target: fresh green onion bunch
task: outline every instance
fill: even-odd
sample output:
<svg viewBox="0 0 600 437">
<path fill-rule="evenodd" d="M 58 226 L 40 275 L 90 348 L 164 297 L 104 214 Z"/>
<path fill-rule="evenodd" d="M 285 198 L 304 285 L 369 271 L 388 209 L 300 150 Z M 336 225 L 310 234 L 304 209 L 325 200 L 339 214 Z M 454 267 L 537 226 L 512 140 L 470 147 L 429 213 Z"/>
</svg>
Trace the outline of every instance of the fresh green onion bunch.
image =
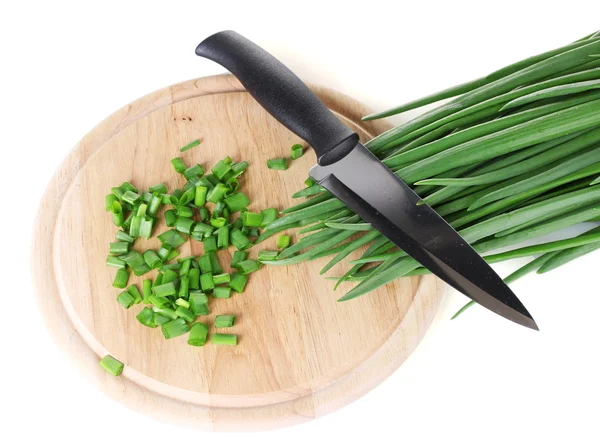
<svg viewBox="0 0 600 437">
<path fill-rule="evenodd" d="M 600 31 L 570 44 L 526 59 L 496 71 L 484 77 L 365 118 L 369 120 L 390 116 L 449 98 L 453 99 L 372 139 L 365 145 L 441 215 L 481 254 L 500 249 L 583 222 L 596 220 L 600 215 L 600 166 Z M 283 211 L 283 216 L 269 224 L 260 239 L 283 230 L 302 227 L 299 232 L 307 235 L 264 264 L 288 265 L 335 253 L 335 257 L 322 268 L 322 274 L 366 244 L 368 248 L 363 254 L 350 261 L 351 267 L 343 276 L 335 278 L 337 287 L 345 281 L 357 281 L 355 287 L 339 300 L 347 300 L 360 296 L 400 277 L 428 273 L 421 266 L 312 180 L 308 179 L 305 187 L 293 196 L 305 201 Z M 533 255 L 539 256 L 505 279 L 509 283 L 530 271 L 547 272 L 600 247 L 600 228 L 595 228 L 577 237 L 486 257 L 489 262 Z"/>
</svg>

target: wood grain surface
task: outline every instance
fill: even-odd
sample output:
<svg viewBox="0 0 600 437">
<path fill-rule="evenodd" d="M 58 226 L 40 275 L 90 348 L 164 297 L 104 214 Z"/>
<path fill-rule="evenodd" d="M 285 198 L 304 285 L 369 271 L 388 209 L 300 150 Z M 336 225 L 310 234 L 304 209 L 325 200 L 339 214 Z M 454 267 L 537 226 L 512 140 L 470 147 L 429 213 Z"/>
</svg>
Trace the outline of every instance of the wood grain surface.
<svg viewBox="0 0 600 437">
<path fill-rule="evenodd" d="M 211 324 L 217 314 L 233 313 L 237 318 L 235 327 L 220 331 L 239 335 L 238 347 L 208 345 L 199 349 L 187 346 L 187 335 L 166 341 L 160 330 L 143 327 L 134 317 L 143 308 L 139 304 L 126 311 L 116 301 L 117 291 L 110 286 L 116 270 L 104 265 L 109 245 L 117 232 L 104 208 L 104 195 L 126 179 L 142 189 L 163 181 L 170 190 L 183 185 L 183 178 L 171 169 L 170 159 L 180 155 L 189 166 L 198 162 L 208 169 L 228 154 L 235 160 L 247 159 L 250 165 L 241 182 L 251 201 L 250 210 L 259 211 L 266 207 L 285 208 L 295 202 L 289 196 L 300 188 L 316 158 L 310 149 L 285 172 L 266 169 L 267 158 L 289 156 L 290 145 L 302 141 L 266 113 L 231 75 L 222 75 L 184 82 L 151 94 L 116 112 L 90 132 L 65 160 L 50 183 L 39 210 L 32 251 L 33 278 L 42 314 L 56 343 L 77 362 L 81 371 L 105 393 L 134 409 L 152 417 L 213 430 L 256 430 L 280 427 L 322 416 L 348 403 L 370 390 L 398 368 L 424 335 L 438 307 L 442 295 L 440 283 L 432 277 L 402 279 L 358 299 L 342 303 L 335 302 L 350 286 L 333 291 L 333 283 L 318 274 L 326 259 L 285 267 L 264 267 L 252 276 L 244 293 L 228 299 L 214 299 L 211 305 L 211 315 L 200 319 Z M 367 110 L 357 102 L 332 90 L 313 87 L 324 103 L 366 140 L 388 128 L 385 122 L 359 122 Z M 97 366 L 99 358 L 109 353 L 126 364 L 123 374 L 116 379 Z M 202 254 L 202 245 L 192 240 L 181 247 L 181 256 Z M 158 248 L 157 239 L 136 242 L 135 249 Z M 203 144 L 182 154 L 179 148 L 198 137 Z M 276 239 L 269 239 L 251 250 L 254 257 L 259 249 L 275 248 Z M 344 262 L 329 272 L 334 277 L 349 266 Z M 220 253 L 221 264 L 228 266 L 231 253 Z M 132 282 L 142 284 L 132 274 Z"/>
</svg>

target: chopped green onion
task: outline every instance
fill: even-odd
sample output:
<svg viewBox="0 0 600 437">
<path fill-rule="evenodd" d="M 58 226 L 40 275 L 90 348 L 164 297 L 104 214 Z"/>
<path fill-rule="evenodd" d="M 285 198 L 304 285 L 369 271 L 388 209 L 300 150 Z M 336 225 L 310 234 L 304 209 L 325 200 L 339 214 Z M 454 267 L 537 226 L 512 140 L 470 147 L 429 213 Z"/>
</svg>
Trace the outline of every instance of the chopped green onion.
<svg viewBox="0 0 600 437">
<path fill-rule="evenodd" d="M 227 223 L 227 222 L 226 218 L 222 217 L 211 217 L 210 222 L 210 224 L 216 228 L 220 228 L 224 227 Z"/>
<path fill-rule="evenodd" d="M 216 252 L 217 250 L 217 239 L 214 237 L 209 237 L 211 238 L 207 238 L 203 241 L 203 245 L 205 253 L 212 252 Z"/>
<path fill-rule="evenodd" d="M 134 215 L 135 214 L 129 214 L 128 218 L 122 223 L 122 228 L 127 232 L 129 232 L 131 223 L 133 219 Z M 115 219 L 114 215 L 113 214 L 113 219 Z"/>
<path fill-rule="evenodd" d="M 154 307 L 153 310 L 157 313 L 159 313 L 168 317 L 172 320 L 174 320 L 178 318 L 178 316 L 173 308 L 164 308 Z"/>
<path fill-rule="evenodd" d="M 236 268 L 240 273 L 244 274 L 248 274 L 257 271 L 260 267 L 261 265 L 262 264 L 255 260 L 244 260 L 237 264 Z"/>
<path fill-rule="evenodd" d="M 166 194 L 168 191 L 164 183 L 160 183 L 149 188 L 149 192 L 153 194 Z"/>
<path fill-rule="evenodd" d="M 149 298 L 152 293 L 152 281 L 149 279 L 144 279 L 142 285 L 142 300 L 144 304 L 149 304 Z"/>
<path fill-rule="evenodd" d="M 209 315 L 208 306 L 208 298 L 206 294 L 198 292 L 194 292 L 189 294 L 189 300 L 190 308 L 195 315 Z"/>
<path fill-rule="evenodd" d="M 187 168 L 183 161 L 179 158 L 175 158 L 171 160 L 171 163 L 176 172 L 183 174 Z"/>
<path fill-rule="evenodd" d="M 130 182 L 126 181 L 127 182 L 123 182 L 120 187 L 124 192 L 130 191 L 134 193 L 139 193 L 139 190 L 133 186 Z"/>
<path fill-rule="evenodd" d="M 231 327 L 234 325 L 235 319 L 235 315 L 217 315 L 215 319 L 215 323 L 214 324 L 215 328 L 224 328 Z"/>
<path fill-rule="evenodd" d="M 248 211 L 241 214 L 242 222 L 244 226 L 249 226 L 256 227 L 261 226 L 262 220 L 262 216 L 261 214 Z"/>
<path fill-rule="evenodd" d="M 117 301 L 126 309 L 128 309 L 134 304 L 135 300 L 135 298 L 130 294 L 126 291 L 122 291 L 117 297 Z"/>
<path fill-rule="evenodd" d="M 132 205 L 133 205 L 140 199 L 140 195 L 132 191 L 127 191 L 123 194 L 122 199 L 122 201 L 126 202 Z"/>
<path fill-rule="evenodd" d="M 163 278 L 163 274 L 164 273 L 160 272 L 159 273 L 156 277 L 153 283 L 152 282 L 152 287 L 163 284 L 162 283 Z"/>
<path fill-rule="evenodd" d="M 124 368 L 124 364 L 116 359 L 109 355 L 105 355 L 100 361 L 100 366 L 109 373 L 115 376 L 119 376 L 122 372 Z"/>
<path fill-rule="evenodd" d="M 114 288 L 118 288 L 122 289 L 126 287 L 129 279 L 130 274 L 128 270 L 124 268 L 120 268 L 117 272 L 112 284 Z"/>
<path fill-rule="evenodd" d="M 163 264 L 160 269 L 164 272 L 172 270 L 178 270 L 182 267 L 180 263 L 173 263 L 169 264 Z M 166 282 L 171 282 L 177 278 L 171 278 L 169 275 L 175 274 L 174 272 L 168 274 L 167 279 L 168 277 L 169 281 L 163 279 L 163 283 Z"/>
<path fill-rule="evenodd" d="M 306 186 L 311 187 L 315 185 L 316 183 L 316 181 L 310 177 L 308 177 L 304 182 Z"/>
<path fill-rule="evenodd" d="M 186 179 L 190 180 L 190 179 L 195 177 L 200 178 L 204 173 L 204 168 L 199 164 L 197 164 L 193 166 L 186 169 L 183 173 Z"/>
<path fill-rule="evenodd" d="M 146 214 L 147 209 L 148 205 L 144 203 L 137 205 L 136 214 L 136 216 L 140 217 L 144 217 Z"/>
<path fill-rule="evenodd" d="M 226 283 L 230 281 L 230 274 L 228 273 L 220 273 L 222 274 L 214 275 L 213 276 L 213 280 L 215 285 L 218 285 Z"/>
<path fill-rule="evenodd" d="M 258 254 L 258 261 L 271 261 L 276 259 L 279 254 L 279 252 L 278 251 L 264 250 L 260 250 Z M 238 263 L 238 267 L 239 269 L 239 265 Z"/>
<path fill-rule="evenodd" d="M 211 342 L 216 345 L 237 345 L 237 335 L 233 334 L 212 334 L 211 338 Z"/>
<path fill-rule="evenodd" d="M 164 262 L 165 261 L 166 261 L 172 249 L 169 244 L 164 244 L 159 248 L 158 253 L 159 258 Z"/>
<path fill-rule="evenodd" d="M 192 289 L 199 289 L 200 285 L 199 284 L 199 280 L 200 272 L 199 268 L 191 268 L 188 274 L 189 284 L 189 288 Z"/>
<path fill-rule="evenodd" d="M 300 144 L 294 144 L 291 148 L 291 159 L 294 160 L 300 158 L 303 154 L 303 146 Z"/>
<path fill-rule="evenodd" d="M 143 192 L 141 195 L 141 199 L 144 204 L 148 204 L 151 202 L 153 194 L 148 192 Z"/>
<path fill-rule="evenodd" d="M 205 345 L 206 343 L 208 332 L 208 325 L 199 322 L 192 325 L 188 339 L 188 344 L 194 346 L 198 346 L 200 347 Z"/>
<path fill-rule="evenodd" d="M 231 288 L 229 287 L 215 287 L 213 291 L 213 296 L 216 298 L 226 298 L 226 299 L 230 298 L 231 294 Z"/>
<path fill-rule="evenodd" d="M 212 173 L 220 180 L 222 180 L 225 175 L 232 169 L 231 165 L 224 160 L 220 160 L 212 169 Z"/>
<path fill-rule="evenodd" d="M 128 252 L 129 250 L 129 243 L 126 241 L 118 241 L 114 243 L 110 243 L 108 251 L 111 255 L 121 255 Z"/>
<path fill-rule="evenodd" d="M 257 228 L 252 227 L 247 230 L 247 236 L 250 237 L 257 237 L 261 234 L 259 234 L 259 229 Z"/>
<path fill-rule="evenodd" d="M 158 326 L 161 326 L 170 321 L 174 319 L 164 314 L 158 313 L 159 312 L 154 312 L 153 319 L 154 324 Z"/>
<path fill-rule="evenodd" d="M 162 266 L 162 261 L 158 255 L 152 250 L 148 250 L 144 252 L 143 256 L 144 260 L 148 266 L 152 269 L 154 269 L 158 268 Z"/>
<path fill-rule="evenodd" d="M 178 257 L 179 256 L 179 252 L 176 250 L 171 250 L 168 255 L 167 258 L 168 261 L 172 260 Z"/>
<path fill-rule="evenodd" d="M 179 207 L 178 210 L 181 211 L 181 208 L 189 203 L 194 200 L 195 196 L 195 186 L 192 186 L 192 187 L 184 192 L 179 199 L 178 204 Z"/>
<path fill-rule="evenodd" d="M 210 237 L 215 229 L 214 227 L 208 224 L 199 222 L 194 226 L 193 233 L 196 233 L 201 235 L 204 237 Z"/>
<path fill-rule="evenodd" d="M 205 205 L 208 191 L 208 188 L 204 186 L 196 186 L 195 189 L 195 198 L 194 202 L 195 206 L 199 207 Z"/>
<path fill-rule="evenodd" d="M 119 257 L 124 260 L 128 266 L 132 268 L 133 271 L 136 276 L 140 276 L 150 271 L 150 267 L 146 263 L 142 255 L 135 251 L 136 250 L 132 250 L 124 254 Z"/>
<path fill-rule="evenodd" d="M 160 297 L 154 294 L 151 294 L 148 299 L 149 303 L 160 309 L 165 309 L 169 307 L 171 303 L 168 299 L 164 297 Z"/>
<path fill-rule="evenodd" d="M 176 230 L 170 230 L 162 234 L 158 235 L 158 239 L 162 242 L 161 243 L 169 245 L 173 249 L 178 247 L 185 243 L 185 238 L 180 235 Z"/>
<path fill-rule="evenodd" d="M 124 218 L 122 205 L 118 201 L 114 201 L 111 209 L 113 222 L 115 226 L 122 226 L 124 223 Z"/>
<path fill-rule="evenodd" d="M 141 223 L 139 230 L 139 236 L 143 238 L 148 239 L 151 237 L 154 224 L 154 219 L 151 218 L 149 219 L 142 218 Z"/>
<path fill-rule="evenodd" d="M 189 278 L 187 277 L 181 277 L 180 281 L 179 288 L 178 296 L 181 298 L 187 298 L 189 294 Z"/>
<path fill-rule="evenodd" d="M 116 235 L 116 239 L 121 242 L 133 243 L 135 239 L 125 232 L 121 230 L 119 230 Z"/>
<path fill-rule="evenodd" d="M 107 212 L 112 211 L 113 205 L 114 202 L 118 202 L 118 198 L 113 194 L 109 194 L 105 196 L 105 208 Z"/>
<path fill-rule="evenodd" d="M 182 277 L 187 276 L 189 272 L 191 265 L 191 259 L 186 259 L 181 263 L 181 267 L 179 270 L 179 275 Z"/>
<path fill-rule="evenodd" d="M 106 265 L 113 267 L 122 268 L 126 267 L 126 262 L 121 259 L 117 257 L 108 255 L 106 262 Z"/>
<path fill-rule="evenodd" d="M 225 198 L 224 202 L 231 213 L 237 212 L 248 206 L 250 202 L 248 198 L 244 193 L 239 192 Z"/>
<path fill-rule="evenodd" d="M 174 210 L 167 210 L 165 213 L 165 217 L 166 225 L 169 227 L 174 227 L 177 220 L 177 217 Z"/>
<path fill-rule="evenodd" d="M 190 329 L 186 322 L 183 318 L 179 318 L 166 323 L 162 325 L 162 330 L 163 334 L 166 339 L 170 339 L 184 334 L 190 330 Z"/>
<path fill-rule="evenodd" d="M 111 188 L 111 193 L 120 201 L 122 201 L 123 195 L 125 191 L 120 187 L 115 187 Z"/>
<path fill-rule="evenodd" d="M 178 231 L 185 234 L 191 234 L 192 228 L 193 227 L 195 223 L 192 219 L 185 217 L 178 217 L 178 218 L 175 225 L 177 231 Z"/>
<path fill-rule="evenodd" d="M 202 207 L 200 208 L 199 209 L 199 214 L 202 221 L 206 221 L 209 217 L 209 212 L 207 208 L 203 207 Z"/>
<path fill-rule="evenodd" d="M 237 229 L 233 229 L 230 234 L 230 239 L 232 244 L 239 250 L 244 250 L 249 249 L 252 245 L 251 241 L 247 237 L 241 230 Z"/>
<path fill-rule="evenodd" d="M 218 229 L 217 234 L 217 247 L 220 249 L 227 249 L 229 245 L 229 228 L 227 227 L 222 227 Z"/>
<path fill-rule="evenodd" d="M 201 289 L 205 291 L 213 289 L 215 285 L 214 282 L 212 273 L 204 273 L 200 275 L 200 283 Z"/>
<path fill-rule="evenodd" d="M 174 271 L 178 268 L 172 269 L 166 269 L 166 267 L 171 266 L 168 264 L 164 266 L 163 267 L 163 276 L 161 284 L 166 284 L 171 282 L 175 282 L 178 278 L 179 275 Z"/>
<path fill-rule="evenodd" d="M 286 170 L 288 167 L 286 158 L 278 158 L 276 159 L 271 159 L 267 160 L 267 166 L 269 169 L 278 170 Z"/>
<path fill-rule="evenodd" d="M 148 214 L 152 216 L 155 216 L 161 204 L 162 204 L 163 198 L 160 194 L 154 194 L 151 199 L 148 208 Z"/>
<path fill-rule="evenodd" d="M 203 254 L 205 255 L 200 256 L 198 260 L 199 262 L 200 270 L 203 274 L 206 273 L 211 273 L 212 271 L 212 265 L 210 257 L 208 253 Z"/>
<path fill-rule="evenodd" d="M 232 175 L 228 178 L 226 178 L 226 180 L 232 177 L 237 177 L 241 175 L 249 165 L 247 161 L 242 161 L 232 165 L 232 167 L 231 171 Z"/>
<path fill-rule="evenodd" d="M 133 284 L 127 288 L 127 292 L 134 298 L 134 304 L 137 304 L 142 302 L 142 296 L 137 286 Z"/>
<path fill-rule="evenodd" d="M 235 268 L 238 263 L 247 259 L 248 254 L 244 251 L 235 251 L 232 258 L 230 265 L 231 268 Z"/>
<path fill-rule="evenodd" d="M 133 237 L 139 237 L 141 225 L 143 220 L 143 218 L 137 215 L 132 218 L 129 234 Z"/>
<path fill-rule="evenodd" d="M 183 152 L 195 147 L 199 145 L 200 144 L 200 140 L 197 139 L 192 142 L 181 148 L 180 147 L 180 152 Z"/>
<path fill-rule="evenodd" d="M 280 235 L 278 238 L 277 245 L 278 249 L 283 249 L 288 247 L 289 245 L 290 247 L 290 236 L 286 235 Z"/>
<path fill-rule="evenodd" d="M 229 282 L 229 286 L 234 290 L 239 293 L 242 293 L 246 285 L 248 280 L 247 276 L 243 274 L 238 272 L 234 272 L 231 276 L 231 280 Z"/>
<path fill-rule="evenodd" d="M 211 263 L 212 270 L 212 274 L 221 274 L 223 271 L 221 266 L 220 265 L 216 252 L 209 252 L 209 256 Z"/>
<path fill-rule="evenodd" d="M 155 322 L 154 321 L 154 316 L 155 312 L 150 308 L 148 307 L 144 307 L 141 312 L 137 314 L 136 319 L 142 324 L 151 328 L 155 328 L 157 326 Z"/>
<path fill-rule="evenodd" d="M 188 322 L 193 322 L 196 316 L 195 315 L 191 310 L 183 306 L 179 306 L 176 311 L 177 316 L 181 317 L 183 319 Z"/>
<path fill-rule="evenodd" d="M 213 203 L 216 203 L 223 199 L 229 190 L 229 188 L 223 184 L 222 183 L 218 183 L 208 194 L 206 200 Z"/>
<path fill-rule="evenodd" d="M 191 307 L 190 306 L 189 302 L 183 298 L 180 297 L 175 301 L 176 305 L 181 306 L 187 308 Z"/>
<path fill-rule="evenodd" d="M 156 296 L 159 297 L 176 296 L 177 292 L 174 282 L 167 282 L 169 283 L 164 283 L 158 286 L 153 287 L 153 291 Z"/>
<path fill-rule="evenodd" d="M 277 219 L 278 212 L 276 208 L 268 208 L 263 210 L 262 210 L 261 214 L 262 218 L 260 226 L 265 227 Z"/>
</svg>

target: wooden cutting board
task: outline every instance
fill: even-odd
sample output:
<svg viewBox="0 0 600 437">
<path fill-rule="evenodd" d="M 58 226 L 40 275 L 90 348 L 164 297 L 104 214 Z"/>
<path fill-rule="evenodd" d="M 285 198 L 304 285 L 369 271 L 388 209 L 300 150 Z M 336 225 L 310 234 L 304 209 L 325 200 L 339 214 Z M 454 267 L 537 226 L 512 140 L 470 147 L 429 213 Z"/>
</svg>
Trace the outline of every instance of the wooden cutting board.
<svg viewBox="0 0 600 437">
<path fill-rule="evenodd" d="M 327 259 L 286 267 L 264 267 L 252 276 L 244 293 L 228 299 L 214 299 L 210 316 L 202 318 L 211 325 L 216 314 L 234 313 L 238 320 L 227 332 L 239 334 L 238 347 L 207 345 L 201 348 L 189 347 L 185 336 L 166 341 L 160 330 L 143 327 L 134 317 L 142 308 L 141 304 L 125 310 L 116 302 L 117 291 L 110 286 L 116 270 L 104 265 L 108 247 L 117 232 L 104 208 L 104 196 L 115 186 L 126 180 L 143 189 L 164 181 L 170 190 L 183 185 L 182 178 L 171 169 L 170 159 L 181 155 L 188 165 L 199 162 L 208 169 L 228 154 L 235 160 L 247 159 L 251 165 L 242 180 L 242 187 L 252 201 L 250 210 L 259 211 L 266 207 L 284 208 L 296 202 L 289 196 L 302 187 L 309 168 L 316 162 L 311 149 L 286 171 L 267 170 L 267 158 L 289 156 L 290 145 L 302 141 L 277 122 L 256 103 L 232 76 L 224 75 L 198 79 L 175 85 L 144 97 L 113 114 L 89 133 L 67 157 L 50 183 L 39 209 L 32 253 L 33 276 L 41 311 L 57 344 L 78 363 L 80 370 L 105 393 L 134 409 L 152 417 L 214 430 L 255 430 L 279 427 L 309 420 L 344 406 L 377 385 L 398 368 L 423 337 L 439 305 L 442 293 L 440 283 L 432 277 L 402 279 L 350 302 L 339 303 L 335 300 L 351 288 L 349 284 L 334 292 L 333 283 L 318 274 Z M 366 140 L 390 127 L 383 122 L 360 123 L 367 109 L 352 99 L 326 88 L 312 87 L 326 105 Z M 116 379 L 99 368 L 98 359 L 109 353 L 126 364 L 123 374 Z M 191 241 L 182 246 L 182 256 L 203 253 L 201 244 Z M 180 155 L 179 148 L 198 137 L 202 145 Z M 252 255 L 262 248 L 275 248 L 275 238 L 252 249 Z M 328 274 L 337 276 L 349 267 L 344 261 Z M 135 248 L 158 247 L 157 242 L 137 242 Z M 222 253 L 220 262 L 228 267 L 230 254 Z"/>
</svg>

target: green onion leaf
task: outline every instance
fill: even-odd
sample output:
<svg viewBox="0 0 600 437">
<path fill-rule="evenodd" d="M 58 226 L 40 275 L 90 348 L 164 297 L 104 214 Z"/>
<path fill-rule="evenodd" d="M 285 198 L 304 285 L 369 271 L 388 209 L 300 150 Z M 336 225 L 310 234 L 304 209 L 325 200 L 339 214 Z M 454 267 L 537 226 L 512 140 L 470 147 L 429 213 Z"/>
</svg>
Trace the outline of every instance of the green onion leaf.
<svg viewBox="0 0 600 437">
<path fill-rule="evenodd" d="M 183 152 L 195 147 L 199 145 L 201 140 L 197 139 L 193 141 L 185 146 L 181 148 L 180 147 L 180 152 Z"/>
<path fill-rule="evenodd" d="M 250 204 L 248 197 L 243 193 L 239 192 L 229 196 L 224 199 L 224 202 L 231 213 L 234 213 L 240 211 L 246 207 Z"/>
</svg>

